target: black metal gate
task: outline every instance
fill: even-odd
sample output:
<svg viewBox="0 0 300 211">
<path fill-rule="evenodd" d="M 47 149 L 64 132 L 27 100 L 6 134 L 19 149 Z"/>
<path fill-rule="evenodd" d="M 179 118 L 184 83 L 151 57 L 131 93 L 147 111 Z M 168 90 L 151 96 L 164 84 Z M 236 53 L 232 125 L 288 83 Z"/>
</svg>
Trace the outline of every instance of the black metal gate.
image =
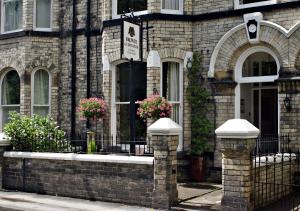
<svg viewBox="0 0 300 211">
<path fill-rule="evenodd" d="M 290 146 L 290 140 L 288 135 L 280 135 L 276 136 L 272 135 L 273 136 L 262 136 L 257 139 L 256 148 L 253 153 L 253 165 L 251 183 L 252 181 L 252 192 L 251 199 L 255 210 L 300 210 L 300 150 Z"/>
</svg>

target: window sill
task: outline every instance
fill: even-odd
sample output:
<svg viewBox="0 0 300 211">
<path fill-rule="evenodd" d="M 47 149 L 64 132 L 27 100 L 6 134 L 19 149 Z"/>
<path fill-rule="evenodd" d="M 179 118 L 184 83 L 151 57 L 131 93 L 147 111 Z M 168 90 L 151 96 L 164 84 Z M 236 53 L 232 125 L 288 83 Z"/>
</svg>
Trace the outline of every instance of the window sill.
<svg viewBox="0 0 300 211">
<path fill-rule="evenodd" d="M 132 13 L 136 16 L 138 16 L 148 14 L 148 11 L 146 10 L 144 11 L 140 11 Z M 117 19 L 121 18 L 121 14 L 115 14 L 113 11 L 112 19 Z M 131 15 L 131 13 L 127 13 L 124 15 Z"/>
<path fill-rule="evenodd" d="M 268 5 L 272 5 L 277 3 L 277 0 L 272 0 L 260 2 L 252 3 L 245 4 L 241 4 L 240 5 L 239 0 L 235 0 L 234 5 L 234 9 L 242 9 L 254 7 L 264 6 Z"/>
<path fill-rule="evenodd" d="M 33 30 L 35 31 L 48 32 L 52 32 L 52 28 L 34 28 Z"/>
<path fill-rule="evenodd" d="M 16 29 L 18 30 L 6 31 L 1 31 L 1 34 L 7 34 L 19 32 L 23 31 L 23 29 Z"/>
<path fill-rule="evenodd" d="M 183 11 L 181 10 L 175 10 L 161 9 L 161 13 L 166 14 L 172 14 L 179 15 L 183 15 Z"/>
</svg>

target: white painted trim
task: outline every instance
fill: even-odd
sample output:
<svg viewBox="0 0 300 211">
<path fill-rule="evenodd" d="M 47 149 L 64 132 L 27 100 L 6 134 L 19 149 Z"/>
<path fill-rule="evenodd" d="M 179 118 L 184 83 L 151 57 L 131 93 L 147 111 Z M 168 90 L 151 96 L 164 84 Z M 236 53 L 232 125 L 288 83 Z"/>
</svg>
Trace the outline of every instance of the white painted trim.
<svg viewBox="0 0 300 211">
<path fill-rule="evenodd" d="M 22 8 L 23 8 L 22 15 L 22 28 L 20 29 L 19 29 L 8 31 L 3 30 L 5 29 L 5 12 L 4 1 L 2 0 L 1 3 L 1 34 L 5 34 L 17 32 L 23 31 L 23 26 L 24 14 L 24 0 L 22 0 L 22 5 L 23 3 Z"/>
<path fill-rule="evenodd" d="M 219 41 L 215 48 L 211 57 L 208 75 L 209 78 L 213 78 L 214 77 L 215 69 L 215 65 L 219 52 L 223 45 L 229 37 L 231 37 L 233 34 L 242 29 L 245 27 L 245 23 L 243 23 L 241 24 L 236 26 L 227 32 Z M 275 29 L 279 31 L 285 36 L 288 38 L 300 27 L 300 21 L 299 21 L 293 26 L 288 30 L 287 30 L 283 27 L 275 23 L 268 21 L 261 20 L 261 25 L 267 26 Z"/>
<path fill-rule="evenodd" d="M 48 114 L 51 114 L 51 95 L 52 81 L 52 77 L 51 73 L 47 70 L 43 68 L 36 68 L 32 71 L 31 76 L 31 115 L 35 114 L 33 112 L 34 105 L 35 106 L 41 106 L 41 107 L 43 106 L 48 107 Z M 35 73 L 39 70 L 42 70 L 48 73 L 49 79 L 49 91 L 48 89 L 49 94 L 48 105 L 35 105 L 34 102 L 34 77 Z"/>
<path fill-rule="evenodd" d="M 255 7 L 270 5 L 278 3 L 277 2 L 277 0 L 271 0 L 259 2 L 244 4 L 240 4 L 240 0 L 234 0 L 234 9 L 241 9 Z"/>
<path fill-rule="evenodd" d="M 109 71 L 111 67 L 108 55 L 103 55 L 102 57 L 102 61 L 103 71 Z"/>
<path fill-rule="evenodd" d="M 151 165 L 153 165 L 154 161 L 154 157 L 134 156 L 127 156 L 109 155 L 105 155 L 85 154 L 63 153 L 54 153 L 24 152 L 5 152 L 3 157 L 16 158 L 38 159 L 53 160 L 78 161 L 85 162 L 92 162 L 113 163 L 138 164 Z"/>
<path fill-rule="evenodd" d="M 159 55 L 158 51 L 151 50 L 148 55 L 147 62 L 147 67 L 157 67 L 159 68 L 161 63 L 161 59 Z"/>
<path fill-rule="evenodd" d="M 163 9 L 163 0 L 161 0 L 161 13 L 168 14 L 175 14 L 182 15 L 183 13 L 183 4 L 184 0 L 179 0 L 179 10 Z"/>
<path fill-rule="evenodd" d="M 2 132 L 3 123 L 2 121 L 3 117 L 3 113 L 2 106 L 3 108 L 2 101 L 2 86 L 3 80 L 7 73 L 11 71 L 16 71 L 19 77 L 20 81 L 20 93 L 22 88 L 21 85 L 21 79 L 20 75 L 18 71 L 12 68 L 8 68 L 8 69 L 4 71 L 1 75 L 0 80 L 0 132 Z M 20 109 L 21 101 L 21 92 L 20 95 L 20 104 L 12 105 L 4 105 L 4 107 L 7 106 L 5 107 L 13 106 L 17 107 L 17 105 Z"/>
<path fill-rule="evenodd" d="M 183 74 L 184 70 L 183 65 L 183 61 L 179 59 L 171 58 L 169 59 L 164 59 L 161 61 L 160 76 L 160 94 L 162 97 L 163 83 L 163 63 L 166 62 L 172 62 L 179 63 L 179 87 L 180 85 L 179 94 L 179 124 L 182 128 L 183 126 L 183 106 L 184 108 L 183 101 L 183 89 L 184 85 Z M 182 151 L 183 149 L 183 131 L 182 131 L 179 137 L 179 143 L 177 151 Z M 172 103 L 171 101 L 170 103 Z M 177 102 L 176 104 L 178 104 Z"/>
<path fill-rule="evenodd" d="M 112 0 L 112 19 L 117 19 L 121 17 L 121 15 L 119 14 L 117 14 L 117 1 L 119 0 Z M 136 16 L 148 14 L 148 10 L 143 10 L 145 11 L 140 11 L 134 12 L 135 17 Z M 127 13 L 127 15 L 130 15 L 130 13 Z"/>
<path fill-rule="evenodd" d="M 40 31 L 51 32 L 53 27 L 53 0 L 51 0 L 50 7 L 50 28 L 40 28 L 36 26 L 36 1 L 37 1 L 39 0 L 34 0 L 33 16 L 33 30 L 38 31 Z"/>
</svg>

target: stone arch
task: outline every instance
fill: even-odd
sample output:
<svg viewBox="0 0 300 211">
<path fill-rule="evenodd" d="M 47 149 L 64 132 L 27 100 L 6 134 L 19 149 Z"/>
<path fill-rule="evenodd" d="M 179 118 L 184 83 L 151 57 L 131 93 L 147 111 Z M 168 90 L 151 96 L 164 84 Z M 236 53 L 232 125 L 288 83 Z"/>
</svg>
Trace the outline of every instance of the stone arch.
<svg viewBox="0 0 300 211">
<path fill-rule="evenodd" d="M 37 69 L 43 69 L 47 71 L 49 71 L 50 74 L 56 74 L 58 71 L 57 67 L 52 60 L 42 55 L 40 56 L 38 56 L 33 59 L 27 64 L 26 69 L 30 73 Z"/>
<path fill-rule="evenodd" d="M 227 75 L 226 71 L 227 72 L 233 71 L 233 61 L 238 58 L 235 58 L 242 49 L 250 46 L 247 36 L 245 26 L 244 24 L 240 24 L 225 34 L 221 39 L 215 48 L 210 62 L 210 69 L 208 73 L 209 77 L 214 77 L 219 74 L 220 75 Z M 296 32 L 297 32 L 300 26 L 300 22 L 294 26 L 289 30 L 287 30 L 280 26 L 274 23 L 267 21 L 261 21 L 260 37 L 260 41 L 259 45 L 263 46 L 266 45 L 274 51 L 278 53 L 282 67 L 289 67 L 295 63 L 291 58 L 295 58 L 295 56 L 291 56 L 291 50 L 289 42 L 290 42 L 290 36 L 293 40 L 297 38 Z M 297 44 L 298 47 L 293 48 L 298 49 L 300 44 Z M 223 74 L 216 73 L 218 72 L 223 73 Z"/>
<path fill-rule="evenodd" d="M 161 60 L 170 59 L 177 59 L 184 60 L 186 56 L 186 51 L 183 50 L 178 48 L 166 48 L 158 50 L 159 55 L 161 59 Z"/>
</svg>

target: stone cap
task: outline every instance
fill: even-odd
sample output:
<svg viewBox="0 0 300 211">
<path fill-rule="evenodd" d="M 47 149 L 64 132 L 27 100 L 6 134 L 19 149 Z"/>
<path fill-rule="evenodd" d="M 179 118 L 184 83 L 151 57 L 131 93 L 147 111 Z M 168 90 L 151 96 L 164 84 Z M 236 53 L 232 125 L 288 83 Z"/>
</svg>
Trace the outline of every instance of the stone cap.
<svg viewBox="0 0 300 211">
<path fill-rule="evenodd" d="M 223 124 L 217 129 L 216 128 L 215 132 L 218 138 L 223 138 L 242 139 L 257 138 L 260 132 L 260 130 L 258 129 L 245 119 L 232 119 L 227 121 Z"/>
<path fill-rule="evenodd" d="M 10 145 L 10 141 L 7 136 L 3 133 L 0 133 L 0 146 L 9 146 Z"/>
<path fill-rule="evenodd" d="M 161 118 L 148 127 L 148 131 L 150 135 L 180 135 L 182 131 L 182 127 L 172 120 L 173 119 L 167 118 Z"/>
</svg>

